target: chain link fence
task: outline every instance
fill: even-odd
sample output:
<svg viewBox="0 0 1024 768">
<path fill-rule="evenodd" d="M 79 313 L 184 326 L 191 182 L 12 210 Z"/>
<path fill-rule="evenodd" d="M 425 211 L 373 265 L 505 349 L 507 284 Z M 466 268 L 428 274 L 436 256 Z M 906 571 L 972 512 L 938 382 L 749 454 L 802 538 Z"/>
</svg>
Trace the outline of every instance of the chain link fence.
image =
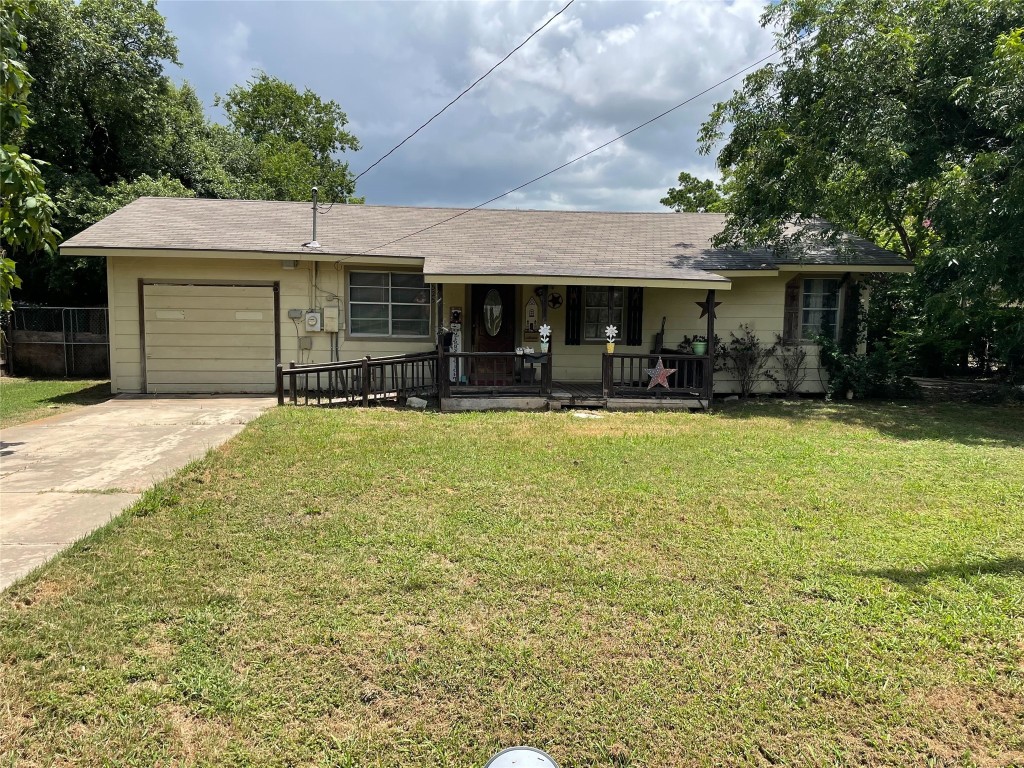
<svg viewBox="0 0 1024 768">
<path fill-rule="evenodd" d="M 18 306 L 4 316 L 4 335 L 5 339 L 4 360 L 7 372 L 12 375 L 25 376 L 95 377 L 104 378 L 109 375 L 108 314 L 106 307 L 52 307 Z"/>
</svg>

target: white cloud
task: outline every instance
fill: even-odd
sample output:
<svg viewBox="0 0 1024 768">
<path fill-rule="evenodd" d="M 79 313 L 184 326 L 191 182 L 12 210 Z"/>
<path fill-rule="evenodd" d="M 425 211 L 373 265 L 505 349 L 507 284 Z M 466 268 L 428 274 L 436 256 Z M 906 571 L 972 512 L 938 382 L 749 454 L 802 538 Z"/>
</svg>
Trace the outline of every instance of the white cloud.
<svg viewBox="0 0 1024 768">
<path fill-rule="evenodd" d="M 360 181 L 360 192 L 376 203 L 473 205 L 544 172 L 638 124 L 762 56 L 771 49 L 771 34 L 757 26 L 763 7 L 759 0 L 688 0 L 684 2 L 577 2 L 452 108 Z M 185 75 L 205 93 L 224 92 L 257 66 L 342 104 L 364 149 L 348 159 L 355 170 L 362 170 L 511 50 L 565 2 L 520 2 L 500 3 L 422 2 L 407 3 L 230 2 L 162 4 L 172 29 L 201 30 L 180 42 Z M 658 210 L 660 198 L 682 169 L 701 175 L 715 175 L 713 159 L 697 155 L 696 134 L 714 102 L 726 98 L 738 79 L 656 123 L 498 204 L 525 207 L 639 209 Z"/>
<path fill-rule="evenodd" d="M 239 19 L 232 25 L 227 33 L 222 39 L 218 48 L 227 69 L 232 75 L 236 82 L 247 80 L 255 70 L 262 68 L 259 62 L 249 56 L 249 43 L 251 32 L 250 26 Z"/>
</svg>

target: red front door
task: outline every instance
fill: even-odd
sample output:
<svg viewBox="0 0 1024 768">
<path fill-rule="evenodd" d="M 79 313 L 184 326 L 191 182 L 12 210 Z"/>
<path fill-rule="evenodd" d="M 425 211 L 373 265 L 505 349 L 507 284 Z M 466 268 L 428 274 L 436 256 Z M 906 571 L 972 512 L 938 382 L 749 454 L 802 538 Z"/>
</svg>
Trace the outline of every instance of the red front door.
<svg viewBox="0 0 1024 768">
<path fill-rule="evenodd" d="M 472 289 L 472 324 L 471 335 L 474 352 L 513 353 L 515 349 L 515 287 L 511 285 L 475 285 Z M 507 385 L 513 383 L 514 358 L 510 357 L 496 358 L 477 358 L 470 374 L 472 385 Z"/>
</svg>

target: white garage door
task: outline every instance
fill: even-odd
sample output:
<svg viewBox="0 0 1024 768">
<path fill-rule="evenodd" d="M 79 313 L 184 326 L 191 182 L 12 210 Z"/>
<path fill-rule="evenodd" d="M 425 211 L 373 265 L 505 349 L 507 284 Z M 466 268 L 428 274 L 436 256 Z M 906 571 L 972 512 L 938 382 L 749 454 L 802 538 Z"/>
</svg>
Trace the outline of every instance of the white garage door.
<svg viewBox="0 0 1024 768">
<path fill-rule="evenodd" d="M 196 285 L 144 285 L 146 379 L 147 393 L 269 393 L 275 390 L 274 296 L 272 287 L 251 287 Z"/>
</svg>

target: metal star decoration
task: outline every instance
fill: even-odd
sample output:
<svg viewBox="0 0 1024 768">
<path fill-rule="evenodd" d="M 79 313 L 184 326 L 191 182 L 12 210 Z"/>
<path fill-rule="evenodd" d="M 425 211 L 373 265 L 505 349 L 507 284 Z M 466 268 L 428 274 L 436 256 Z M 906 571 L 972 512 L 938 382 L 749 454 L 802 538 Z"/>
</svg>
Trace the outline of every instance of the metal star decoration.
<svg viewBox="0 0 1024 768">
<path fill-rule="evenodd" d="M 702 301 L 695 302 L 697 306 L 701 308 L 700 320 L 709 314 L 710 314 L 713 319 L 717 319 L 715 309 L 723 303 L 719 301 L 714 302 L 712 307 L 710 297 Z"/>
<path fill-rule="evenodd" d="M 646 369 L 647 373 L 651 378 L 647 388 L 651 389 L 658 385 L 669 388 L 668 377 L 676 372 L 678 369 L 666 369 L 663 364 L 662 358 L 659 357 L 656 367 L 652 369 Z"/>
</svg>

